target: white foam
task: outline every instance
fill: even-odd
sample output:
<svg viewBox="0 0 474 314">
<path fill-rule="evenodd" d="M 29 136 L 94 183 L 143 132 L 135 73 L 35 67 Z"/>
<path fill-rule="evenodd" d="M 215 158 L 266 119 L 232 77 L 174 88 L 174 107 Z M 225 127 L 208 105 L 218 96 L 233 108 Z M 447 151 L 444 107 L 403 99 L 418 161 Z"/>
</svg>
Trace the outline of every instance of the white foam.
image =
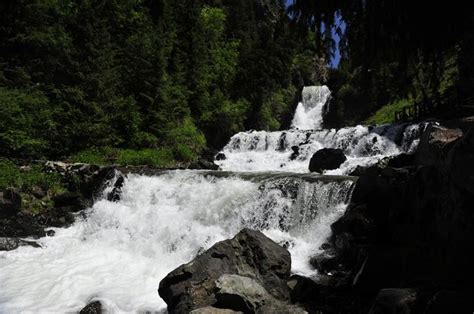
<svg viewBox="0 0 474 314">
<path fill-rule="evenodd" d="M 330 225 L 344 210 L 351 183 L 310 183 L 301 179 L 277 177 L 250 181 L 235 177 L 218 178 L 194 171 L 175 171 L 156 177 L 132 176 L 126 181 L 121 202 L 115 203 L 104 200 L 97 202 L 89 212 L 87 219 L 80 219 L 69 229 L 57 229 L 54 237 L 40 239 L 43 249 L 23 247 L 13 251 L 0 253 L 0 313 L 29 312 L 69 312 L 79 310 L 92 300 L 101 300 L 110 312 L 164 311 L 166 306 L 157 293 L 158 284 L 163 277 L 178 266 L 193 259 L 197 252 L 208 248 L 218 241 L 232 237 L 245 226 L 261 230 L 279 243 L 288 243 L 292 256 L 294 272 L 308 275 L 315 274 L 308 263 L 309 257 L 316 253 L 330 232 Z"/>
<path fill-rule="evenodd" d="M 326 171 L 325 174 L 336 174 L 340 175 L 349 174 L 358 166 L 369 166 L 375 164 L 382 158 L 412 152 L 416 149 L 420 135 L 426 124 L 416 124 L 412 125 L 387 125 L 371 128 L 364 126 L 358 126 L 339 129 L 329 129 L 305 131 L 293 130 L 272 132 L 256 131 L 242 132 L 234 135 L 222 151 L 227 159 L 214 162 L 224 170 L 229 171 L 286 171 L 302 173 L 309 172 L 308 168 L 310 159 L 315 152 L 323 148 L 338 148 L 343 150 L 348 160 L 339 169 Z M 298 147 L 299 153 L 297 159 L 291 160 L 294 146 Z"/>
</svg>

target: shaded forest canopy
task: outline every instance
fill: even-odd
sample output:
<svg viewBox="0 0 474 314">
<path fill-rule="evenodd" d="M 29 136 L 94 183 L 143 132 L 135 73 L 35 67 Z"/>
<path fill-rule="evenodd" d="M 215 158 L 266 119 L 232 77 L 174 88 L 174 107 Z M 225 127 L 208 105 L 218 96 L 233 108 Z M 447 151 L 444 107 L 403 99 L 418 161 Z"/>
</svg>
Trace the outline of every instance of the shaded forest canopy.
<svg viewBox="0 0 474 314">
<path fill-rule="evenodd" d="M 193 161 L 208 148 L 221 148 L 232 134 L 247 129 L 277 130 L 288 127 L 302 86 L 327 83 L 335 92 L 328 118 L 329 127 L 362 122 L 383 106 L 392 103 L 417 104 L 416 116 L 441 115 L 460 115 L 473 105 L 473 15 L 470 9 L 431 3 L 428 7 L 403 1 L 387 0 L 322 1 L 294 0 L 288 11 L 283 0 L 20 0 L 3 0 L 0 5 L 0 156 L 26 158 L 63 158 L 73 155 L 87 156 L 87 151 L 102 150 L 102 155 L 111 152 L 109 148 L 127 150 L 122 156 L 138 151 L 151 156 L 156 149 L 165 160 Z M 342 57 L 338 69 L 326 69 L 327 61 L 338 48 Z M 334 46 L 333 30 L 342 37 L 339 47 Z M 338 19 L 347 25 L 345 33 L 338 29 Z"/>
<path fill-rule="evenodd" d="M 474 103 L 474 15 L 472 5 L 457 1 L 453 3 L 398 0 L 293 0 L 289 10 L 301 31 L 312 31 L 316 34 L 320 55 L 331 56 L 338 48 L 341 55 L 341 62 L 338 71 L 332 75 L 329 84 L 335 93 L 334 105 L 329 122 L 338 126 L 342 120 L 354 123 L 360 121 L 384 105 L 406 100 L 412 104 L 414 117 L 446 117 L 473 113 Z M 342 38 L 337 48 L 331 30 L 335 31 Z M 345 33 L 340 30 L 338 20 L 345 23 Z"/>
</svg>

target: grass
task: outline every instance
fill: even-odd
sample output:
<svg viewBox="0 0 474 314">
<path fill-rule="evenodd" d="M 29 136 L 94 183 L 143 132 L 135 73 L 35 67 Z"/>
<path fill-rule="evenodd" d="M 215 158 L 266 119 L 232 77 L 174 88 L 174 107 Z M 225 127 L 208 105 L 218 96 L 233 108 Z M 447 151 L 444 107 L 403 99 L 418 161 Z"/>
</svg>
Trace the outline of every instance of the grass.
<svg viewBox="0 0 474 314">
<path fill-rule="evenodd" d="M 129 165 L 146 165 L 158 168 L 174 167 L 172 166 L 176 164 L 172 151 L 168 149 L 160 148 L 162 149 L 150 149 L 134 150 L 128 149 L 124 150 L 120 150 L 117 157 L 117 163 L 124 166 Z"/>
<path fill-rule="evenodd" d="M 395 122 L 395 114 L 405 108 L 410 106 L 413 103 L 407 99 L 403 99 L 398 101 L 397 101 L 384 106 L 381 108 L 370 117 L 363 122 L 366 124 L 387 124 Z"/>
<path fill-rule="evenodd" d="M 40 187 L 47 191 L 57 192 L 62 190 L 61 179 L 61 175 L 54 173 L 48 173 L 44 172 L 41 166 L 35 165 L 22 169 L 12 162 L 6 159 L 0 159 L 0 189 L 11 188 L 19 188 L 26 192 L 30 191 L 35 187 Z"/>
<path fill-rule="evenodd" d="M 128 149 L 99 148 L 82 151 L 70 157 L 72 162 L 84 163 L 101 165 L 114 164 L 125 166 L 130 165 L 135 166 L 142 165 L 146 165 L 158 168 L 162 168 L 173 167 L 176 163 L 172 150 L 164 148 L 154 149 L 142 149 L 138 150 Z"/>
</svg>

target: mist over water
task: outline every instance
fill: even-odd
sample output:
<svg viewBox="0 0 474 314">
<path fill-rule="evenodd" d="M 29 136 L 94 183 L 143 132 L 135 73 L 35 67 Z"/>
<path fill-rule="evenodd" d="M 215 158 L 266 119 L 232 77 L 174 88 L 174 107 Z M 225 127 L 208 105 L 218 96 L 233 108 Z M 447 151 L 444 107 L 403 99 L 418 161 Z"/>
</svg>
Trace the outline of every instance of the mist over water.
<svg viewBox="0 0 474 314">
<path fill-rule="evenodd" d="M 33 312 L 76 312 L 93 300 L 101 300 L 109 312 L 164 312 L 167 305 L 158 297 L 157 290 L 160 280 L 181 264 L 186 263 L 217 242 L 232 237 L 244 227 L 260 230 L 272 239 L 289 250 L 292 257 L 292 272 L 308 276 L 317 275 L 308 262 L 311 257 L 316 254 L 331 232 L 330 225 L 343 214 L 349 201 L 354 184 L 354 177 L 331 177 L 306 173 L 310 158 L 314 152 L 324 147 L 342 148 L 349 159 L 341 167 L 325 174 L 346 174 L 358 165 L 372 164 L 384 157 L 414 150 L 423 126 L 413 125 L 382 126 L 371 129 L 362 126 L 333 130 L 321 130 L 323 104 L 330 95 L 328 87 L 305 88 L 303 102 L 297 109 L 292 130 L 275 132 L 255 131 L 236 134 L 223 150 L 227 159 L 217 162 L 225 172 L 179 170 L 167 171 L 155 176 L 130 175 L 126 178 L 120 201 L 111 203 L 104 198 L 99 200 L 69 228 L 55 229 L 57 235 L 40 239 L 41 248 L 22 247 L 10 252 L 0 252 L 0 313 Z M 292 160 L 292 154 L 296 145 L 299 154 Z"/>
</svg>

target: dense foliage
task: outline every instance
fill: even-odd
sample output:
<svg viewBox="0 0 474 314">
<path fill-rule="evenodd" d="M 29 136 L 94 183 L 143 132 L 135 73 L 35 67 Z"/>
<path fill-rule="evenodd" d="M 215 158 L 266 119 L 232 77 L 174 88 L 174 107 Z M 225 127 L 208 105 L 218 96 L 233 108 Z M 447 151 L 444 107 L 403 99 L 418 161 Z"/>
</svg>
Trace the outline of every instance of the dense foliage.
<svg viewBox="0 0 474 314">
<path fill-rule="evenodd" d="M 207 147 L 221 147 L 233 133 L 250 128 L 277 129 L 289 123 L 295 97 L 304 83 L 311 83 L 314 71 L 305 67 L 315 58 L 315 47 L 308 38 L 295 42 L 283 1 L 226 0 L 218 1 L 192 0 L 4 0 L 0 4 L 0 112 L 2 119 L 0 126 L 0 155 L 25 158 L 62 158 L 74 155 L 76 159 L 98 157 L 92 153 L 116 147 L 125 151 L 114 153 L 117 159 L 136 154 L 138 162 L 158 149 L 169 164 L 168 158 L 191 162 Z"/>
<path fill-rule="evenodd" d="M 339 49 L 342 58 L 339 68 L 331 73 L 328 83 L 334 92 L 334 105 L 328 120 L 329 124 L 336 125 L 360 122 L 386 104 L 407 101 L 411 102 L 411 112 L 413 117 L 425 117 L 429 116 L 450 117 L 474 113 L 474 70 L 473 66 L 474 62 L 474 12 L 471 4 L 451 3 L 396 0 L 293 0 L 290 9 L 293 19 L 302 31 L 314 30 L 320 54 L 328 58 Z M 336 45 L 336 36 L 341 36 L 341 41 Z"/>
</svg>

